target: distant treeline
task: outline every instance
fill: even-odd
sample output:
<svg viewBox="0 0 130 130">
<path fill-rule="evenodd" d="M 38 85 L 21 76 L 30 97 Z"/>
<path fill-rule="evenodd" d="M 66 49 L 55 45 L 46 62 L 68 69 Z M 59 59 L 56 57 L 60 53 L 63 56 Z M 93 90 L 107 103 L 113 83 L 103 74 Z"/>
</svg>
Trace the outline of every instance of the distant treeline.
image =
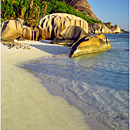
<svg viewBox="0 0 130 130">
<path fill-rule="evenodd" d="M 87 21 L 89 23 L 102 23 L 99 21 L 97 21 L 93 19 L 89 19 L 84 13 L 84 11 L 79 11 L 75 9 L 75 8 L 71 6 L 66 4 L 65 1 L 49 0 L 1 0 L 1 22 L 5 21 L 6 20 L 14 19 L 18 18 L 22 18 L 28 26 L 37 26 L 39 22 L 39 20 L 44 16 L 53 13 L 67 13 L 75 15 L 80 17 Z"/>
</svg>

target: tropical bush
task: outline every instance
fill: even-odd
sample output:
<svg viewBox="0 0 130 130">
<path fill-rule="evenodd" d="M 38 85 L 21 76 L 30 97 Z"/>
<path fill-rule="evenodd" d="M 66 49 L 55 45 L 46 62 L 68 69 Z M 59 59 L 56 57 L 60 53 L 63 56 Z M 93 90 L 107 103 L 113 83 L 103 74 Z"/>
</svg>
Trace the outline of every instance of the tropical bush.
<svg viewBox="0 0 130 130">
<path fill-rule="evenodd" d="M 23 19 L 28 26 L 37 26 L 39 21 L 43 16 L 53 13 L 67 13 L 75 15 L 82 18 L 88 22 L 89 23 L 101 23 L 101 21 L 97 21 L 93 19 L 89 19 L 84 13 L 84 11 L 79 11 L 75 9 L 75 8 L 71 6 L 66 4 L 65 1 L 51 0 L 1 0 L 1 18 L 2 22 L 9 19 L 14 19 L 18 18 L 18 17 Z"/>
<path fill-rule="evenodd" d="M 111 28 L 111 26 L 109 24 L 105 24 L 106 27 Z"/>
<path fill-rule="evenodd" d="M 2 22 L 6 20 L 11 19 L 22 18 L 28 26 L 37 26 L 40 16 L 43 14 L 45 15 L 45 11 L 44 13 L 45 7 L 47 2 L 43 1 L 42 3 L 42 1 L 32 0 L 1 0 L 1 20 Z"/>
<path fill-rule="evenodd" d="M 82 18 L 88 22 L 89 23 L 101 23 L 103 22 L 99 21 L 93 19 L 89 19 L 84 13 L 84 11 L 79 11 L 75 9 L 75 8 L 71 6 L 66 4 L 65 1 L 60 1 L 52 0 L 48 0 L 47 13 L 45 14 L 58 13 L 56 12 L 63 13 L 67 13 L 75 15 Z"/>
</svg>

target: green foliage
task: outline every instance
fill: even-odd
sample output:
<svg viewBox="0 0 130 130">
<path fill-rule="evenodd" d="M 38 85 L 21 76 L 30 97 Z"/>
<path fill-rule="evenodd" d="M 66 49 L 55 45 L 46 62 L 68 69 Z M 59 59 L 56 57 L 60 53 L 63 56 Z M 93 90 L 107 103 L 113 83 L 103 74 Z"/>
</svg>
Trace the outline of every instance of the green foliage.
<svg viewBox="0 0 130 130">
<path fill-rule="evenodd" d="M 4 18 L 0 20 L 2 21 L 0 22 L 8 21 L 9 19 Z"/>
<path fill-rule="evenodd" d="M 61 13 L 70 13 L 72 9 L 72 8 L 75 9 L 73 7 L 69 6 L 63 1 L 62 2 L 60 1 L 51 0 L 51 2 L 49 2 L 47 7 L 47 11 L 49 14 L 52 13 L 58 13 L 56 12 Z"/>
<path fill-rule="evenodd" d="M 97 21 L 93 19 L 89 19 L 84 13 L 84 10 L 80 11 L 78 11 L 73 7 L 69 5 L 68 5 L 63 1 L 49 0 L 47 1 L 49 2 L 47 8 L 47 13 L 45 14 L 58 13 L 67 13 L 75 15 L 82 18 L 88 22 L 89 23 L 103 23 L 101 21 Z"/>
<path fill-rule="evenodd" d="M 111 26 L 109 24 L 105 24 L 106 27 L 111 28 Z"/>
<path fill-rule="evenodd" d="M 18 18 L 18 17 L 23 19 L 27 25 L 32 26 L 37 26 L 39 20 L 42 15 L 42 18 L 44 13 L 45 15 L 45 7 L 47 2 L 38 0 L 33 0 L 32 7 L 31 4 L 31 0 L 1 0 L 1 16 L 2 20 L 1 20 L 2 22 L 6 20 L 7 19 L 14 19 Z"/>
<path fill-rule="evenodd" d="M 89 23 L 102 23 L 101 21 L 97 21 L 93 19 L 90 19 L 85 15 L 84 10 L 80 11 L 78 11 L 73 7 L 69 5 L 66 4 L 64 0 L 60 1 L 56 0 L 33 0 L 33 5 L 31 6 L 30 4 L 31 0 L 1 0 L 1 14 L 2 22 L 7 19 L 14 19 L 18 18 L 18 17 L 23 19 L 28 26 L 37 26 L 40 19 L 42 17 L 49 14 L 54 13 L 66 13 L 75 15 L 82 18 L 88 22 Z"/>
<path fill-rule="evenodd" d="M 3 18 L 7 18 L 16 17 L 16 13 L 13 9 L 13 7 L 14 1 L 10 0 L 1 0 L 1 17 Z"/>
</svg>

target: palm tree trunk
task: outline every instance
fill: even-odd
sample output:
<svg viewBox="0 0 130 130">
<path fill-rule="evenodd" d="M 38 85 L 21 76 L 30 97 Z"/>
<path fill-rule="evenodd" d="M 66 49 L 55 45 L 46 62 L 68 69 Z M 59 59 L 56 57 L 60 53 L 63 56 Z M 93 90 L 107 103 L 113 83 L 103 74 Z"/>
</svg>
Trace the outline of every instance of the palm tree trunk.
<svg viewBox="0 0 130 130">
<path fill-rule="evenodd" d="M 23 20 L 24 20 L 24 7 L 23 9 L 22 7 L 21 12 L 20 18 Z"/>
<path fill-rule="evenodd" d="M 30 0 L 30 8 L 34 7 L 33 6 L 33 0 Z"/>
</svg>

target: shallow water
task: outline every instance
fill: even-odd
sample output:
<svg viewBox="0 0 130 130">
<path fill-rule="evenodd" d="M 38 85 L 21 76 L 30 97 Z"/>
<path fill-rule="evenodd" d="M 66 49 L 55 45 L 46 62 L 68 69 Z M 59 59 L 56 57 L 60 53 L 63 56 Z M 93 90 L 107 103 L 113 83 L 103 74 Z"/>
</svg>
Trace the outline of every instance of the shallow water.
<svg viewBox="0 0 130 130">
<path fill-rule="evenodd" d="M 70 58 L 64 55 L 59 56 L 47 57 L 39 58 L 38 60 L 32 61 L 24 65 L 25 68 L 34 72 L 36 77 L 40 78 L 44 86 L 49 86 L 49 83 L 51 83 L 51 88 L 47 87 L 53 94 L 58 95 L 64 97 L 69 101 L 71 100 L 71 104 L 74 105 L 77 103 L 73 104 L 73 100 L 71 94 L 75 96 L 75 98 L 81 101 L 83 105 L 88 105 L 91 109 L 82 109 L 82 104 L 81 106 L 75 105 L 80 109 L 86 114 L 90 116 L 91 114 L 95 118 L 102 122 L 106 125 L 113 129 L 124 130 L 128 130 L 128 122 L 129 122 L 128 118 L 129 106 L 128 102 L 129 90 L 129 34 L 107 34 L 106 36 L 111 42 L 112 47 L 108 52 L 98 53 L 80 56 L 75 58 Z M 58 84 L 60 88 L 53 88 L 53 84 Z M 63 94 L 60 94 L 60 91 L 62 91 Z"/>
</svg>

